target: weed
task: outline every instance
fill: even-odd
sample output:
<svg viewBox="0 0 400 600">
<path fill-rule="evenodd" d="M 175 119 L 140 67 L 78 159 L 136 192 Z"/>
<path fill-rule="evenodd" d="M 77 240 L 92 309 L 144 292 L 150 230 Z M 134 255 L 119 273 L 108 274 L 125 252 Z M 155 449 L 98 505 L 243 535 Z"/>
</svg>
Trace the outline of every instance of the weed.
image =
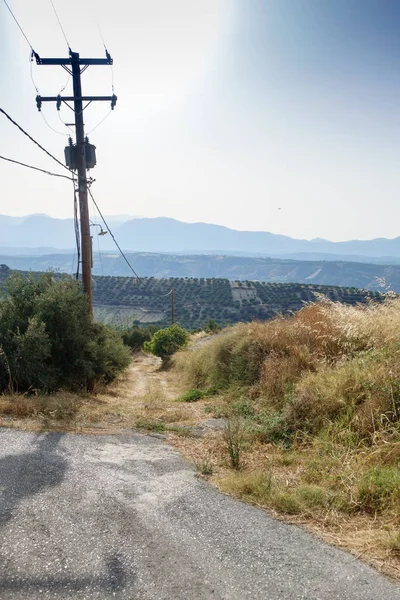
<svg viewBox="0 0 400 600">
<path fill-rule="evenodd" d="M 203 460 L 195 463 L 195 465 L 196 471 L 203 475 L 207 476 L 211 476 L 213 473 L 213 467 L 211 463 L 206 459 Z"/>
<path fill-rule="evenodd" d="M 278 492 L 274 494 L 271 504 L 274 509 L 284 514 L 294 515 L 298 514 L 302 512 L 302 508 L 301 503 L 294 493 L 288 490 L 284 490 Z"/>
<path fill-rule="evenodd" d="M 224 439 L 229 457 L 231 466 L 234 469 L 239 470 L 241 466 L 241 455 L 244 448 L 245 438 L 245 425 L 242 418 L 236 416 L 232 416 L 227 419 L 224 430 Z"/>
<path fill-rule="evenodd" d="M 395 507 L 398 511 L 400 508 L 400 473 L 398 469 L 393 467 L 374 467 L 366 472 L 357 487 L 357 495 L 360 508 L 368 512 L 381 512 L 386 508 Z"/>
<path fill-rule="evenodd" d="M 323 488 L 316 485 L 303 485 L 296 488 L 295 494 L 297 498 L 301 503 L 303 505 L 308 508 L 319 508 L 317 507 L 325 508 L 328 504 L 328 498 L 326 492 Z"/>
<path fill-rule="evenodd" d="M 397 533 L 390 535 L 388 546 L 391 553 L 397 556 L 400 556 L 400 533 L 396 532 Z"/>
<path fill-rule="evenodd" d="M 256 437 L 262 442 L 279 444 L 285 447 L 290 447 L 294 433 L 291 426 L 288 422 L 285 415 L 278 411 L 268 413 L 260 413 L 255 420 L 252 430 Z"/>
<path fill-rule="evenodd" d="M 169 425 L 166 427 L 167 431 L 168 431 L 172 432 L 179 436 L 184 437 L 189 437 L 191 434 L 191 429 L 188 427 L 181 426 L 175 425 Z"/>
<path fill-rule="evenodd" d="M 242 417 L 253 417 L 255 414 L 255 409 L 254 405 L 250 400 L 246 398 L 242 398 L 241 400 L 235 401 L 230 404 L 231 413 Z"/>
<path fill-rule="evenodd" d="M 179 402 L 195 402 L 201 399 L 206 396 L 206 392 L 202 391 L 198 389 L 191 389 L 187 391 L 181 396 L 178 399 Z"/>
<path fill-rule="evenodd" d="M 153 420 L 146 418 L 142 417 L 136 420 L 136 427 L 150 431 L 156 432 L 160 432 L 161 433 L 165 431 L 166 427 L 165 422 L 160 420 Z"/>
</svg>

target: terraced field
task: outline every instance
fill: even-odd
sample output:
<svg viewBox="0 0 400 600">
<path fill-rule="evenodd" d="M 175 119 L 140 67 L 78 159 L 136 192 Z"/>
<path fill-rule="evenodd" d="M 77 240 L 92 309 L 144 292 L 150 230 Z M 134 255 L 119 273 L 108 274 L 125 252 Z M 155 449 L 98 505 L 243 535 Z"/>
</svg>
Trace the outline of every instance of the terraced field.
<svg viewBox="0 0 400 600">
<path fill-rule="evenodd" d="M 131 326 L 133 322 L 167 324 L 171 323 L 171 290 L 174 289 L 174 301 L 175 321 L 190 329 L 197 329 L 211 318 L 221 324 L 245 321 L 270 319 L 279 314 L 286 314 L 300 309 L 305 303 L 314 301 L 323 295 L 332 300 L 351 304 L 364 303 L 372 299 L 379 301 L 384 297 L 380 293 L 345 287 L 291 283 L 278 283 L 254 281 L 231 281 L 219 278 L 168 278 L 164 279 L 146 278 L 139 280 L 131 277 L 93 276 L 93 284 L 94 311 L 96 319 L 119 328 L 126 328 Z M 0 287 L 13 271 L 0 266 Z M 55 273 L 56 278 L 63 274 Z M 41 273 L 33 273 L 36 277 Z"/>
<path fill-rule="evenodd" d="M 382 295 L 377 292 L 370 292 L 353 288 L 299 284 L 285 284 L 245 281 L 230 282 L 226 279 L 179 278 L 159 279 L 150 278 L 139 281 L 135 279 L 120 277 L 94 277 L 94 295 L 95 303 L 101 306 L 102 320 L 110 319 L 115 321 L 111 315 L 125 310 L 120 326 L 129 326 L 129 307 L 132 307 L 132 321 L 136 319 L 142 323 L 151 323 L 168 324 L 171 319 L 171 289 L 174 289 L 175 311 L 175 320 L 190 329 L 198 328 L 211 318 L 222 324 L 272 318 L 276 315 L 298 310 L 307 302 L 316 301 L 320 296 L 325 296 L 332 300 L 351 304 L 364 303 L 371 299 L 381 300 Z"/>
</svg>

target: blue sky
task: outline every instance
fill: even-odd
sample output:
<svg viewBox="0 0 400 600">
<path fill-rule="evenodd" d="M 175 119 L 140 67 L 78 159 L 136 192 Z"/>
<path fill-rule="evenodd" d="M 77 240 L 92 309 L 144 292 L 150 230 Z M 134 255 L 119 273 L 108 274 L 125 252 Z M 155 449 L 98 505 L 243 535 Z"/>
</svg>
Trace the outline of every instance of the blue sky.
<svg viewBox="0 0 400 600">
<path fill-rule="evenodd" d="M 116 109 L 90 137 L 97 147 L 98 165 L 94 171 L 96 197 L 106 213 L 172 217 L 187 221 L 213 222 L 239 229 L 265 230 L 301 238 L 323 237 L 334 240 L 398 236 L 400 216 L 399 189 L 400 126 L 399 111 L 400 89 L 400 3 L 395 0 L 202 0 L 153 0 L 109 3 L 104 0 L 66 3 L 54 0 L 73 50 L 101 57 L 102 43 L 95 23 L 93 6 L 107 45 L 115 60 L 114 79 L 119 100 Z M 1 63 L 0 104 L 61 159 L 67 138 L 50 130 L 36 111 L 28 57 L 29 49 L 4 6 L 0 5 Z M 64 218 L 71 215 L 71 191 L 66 183 L 0 164 L 3 190 L 0 212 L 20 215 L 39 211 Z M 27 4 L 25 0 L 12 0 L 11 5 L 37 52 L 45 56 L 65 55 L 67 49 L 48 0 Z M 0 124 L 0 154 L 49 168 L 57 167 L 2 120 Z M 66 80 L 63 70 L 33 66 L 33 79 L 43 95 L 58 93 Z M 82 76 L 85 92 L 111 94 L 111 70 L 92 68 Z M 90 106 L 85 117 L 88 132 L 108 112 L 104 106 Z M 67 130 L 59 120 L 54 106 L 43 111 L 51 126 L 64 134 Z M 72 10 L 79 8 L 84 17 L 78 30 Z M 62 119 L 70 121 L 72 114 L 61 112 Z"/>
</svg>

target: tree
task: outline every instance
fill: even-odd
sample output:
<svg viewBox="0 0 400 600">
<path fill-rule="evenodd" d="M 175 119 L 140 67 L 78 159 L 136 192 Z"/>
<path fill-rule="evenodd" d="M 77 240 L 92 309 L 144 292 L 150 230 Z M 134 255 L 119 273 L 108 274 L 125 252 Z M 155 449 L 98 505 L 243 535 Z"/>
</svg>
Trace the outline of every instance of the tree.
<svg viewBox="0 0 400 600">
<path fill-rule="evenodd" d="M 92 388 L 97 382 L 110 382 L 129 364 L 130 356 L 128 349 L 123 346 L 120 336 L 114 331 L 99 323 L 94 323 L 88 309 L 87 301 L 78 283 L 69 276 L 55 278 L 50 272 L 35 279 L 33 275 L 27 277 L 16 273 L 6 283 L 7 296 L 0 304 L 0 391 L 11 389 L 21 391 L 52 391 L 62 388 L 72 390 Z"/>
<path fill-rule="evenodd" d="M 183 348 L 187 345 L 189 338 L 189 333 L 181 326 L 174 324 L 167 328 L 158 330 L 152 337 L 151 341 L 145 342 L 144 347 L 145 351 L 161 358 L 165 362 L 167 362 L 170 356 L 178 350 Z"/>
<path fill-rule="evenodd" d="M 220 331 L 221 327 L 215 319 L 210 318 L 203 328 L 207 333 L 216 333 Z"/>
</svg>

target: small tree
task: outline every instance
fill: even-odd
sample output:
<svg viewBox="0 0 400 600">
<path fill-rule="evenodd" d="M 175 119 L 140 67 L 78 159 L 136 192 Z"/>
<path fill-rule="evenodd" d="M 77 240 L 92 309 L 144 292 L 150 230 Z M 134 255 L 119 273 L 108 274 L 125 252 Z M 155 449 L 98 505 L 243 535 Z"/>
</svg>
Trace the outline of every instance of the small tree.
<svg viewBox="0 0 400 600">
<path fill-rule="evenodd" d="M 10 389 L 22 391 L 52 391 L 62 388 L 72 390 L 92 387 L 98 382 L 108 383 L 129 364 L 130 354 L 117 333 L 99 323 L 94 323 L 89 312 L 86 299 L 78 283 L 68 276 L 56 279 L 51 273 L 47 273 L 36 279 L 32 275 L 28 277 L 18 274 L 13 275 L 6 283 L 7 297 L 0 302 L 0 392 Z"/>
<path fill-rule="evenodd" d="M 181 326 L 174 324 L 167 328 L 158 330 L 152 337 L 151 341 L 145 342 L 144 347 L 145 351 L 159 357 L 166 363 L 171 355 L 180 349 L 184 348 L 187 344 L 189 339 L 189 333 Z"/>
<path fill-rule="evenodd" d="M 221 327 L 215 319 L 211 318 L 210 318 L 206 324 L 204 326 L 204 330 L 208 333 L 216 333 L 220 331 L 221 329 Z"/>
</svg>

